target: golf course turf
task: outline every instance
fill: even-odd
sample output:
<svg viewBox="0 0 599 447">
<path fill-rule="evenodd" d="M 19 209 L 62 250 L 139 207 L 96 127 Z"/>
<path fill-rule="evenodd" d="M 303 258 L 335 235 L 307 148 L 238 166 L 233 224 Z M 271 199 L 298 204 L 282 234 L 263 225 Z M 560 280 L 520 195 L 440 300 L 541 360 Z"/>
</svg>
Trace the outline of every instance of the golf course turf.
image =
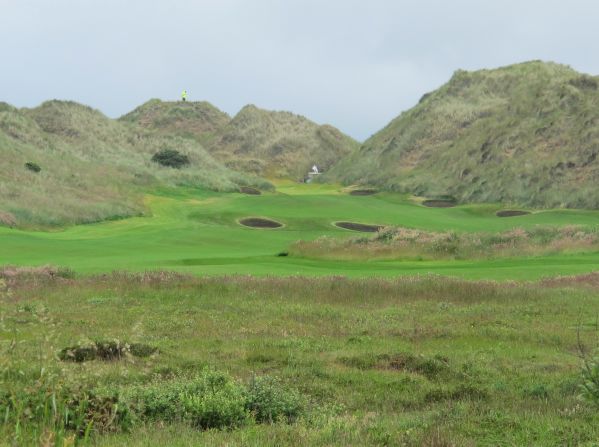
<svg viewBox="0 0 599 447">
<path fill-rule="evenodd" d="M 150 191 L 145 198 L 148 216 L 69 227 L 58 230 L 29 230 L 0 227 L 0 265 L 36 266 L 49 264 L 71 268 L 78 273 L 100 273 L 115 270 L 145 271 L 166 269 L 203 275 L 244 274 L 285 276 L 298 274 L 311 276 L 344 275 L 352 277 L 389 276 L 431 273 L 477 279 L 529 279 L 550 276 L 585 273 L 599 268 L 599 253 L 591 252 L 571 254 L 566 252 L 541 257 L 488 260 L 390 261 L 343 261 L 275 256 L 299 240 L 314 240 L 321 236 L 352 237 L 352 232 L 333 226 L 332 222 L 375 222 L 379 225 L 391 225 L 435 231 L 473 232 L 477 231 L 496 232 L 509 230 L 515 227 L 529 228 L 538 225 L 578 225 L 593 226 L 599 224 L 599 212 L 583 210 L 544 210 L 518 217 L 517 221 L 497 218 L 496 212 L 502 209 L 501 205 L 489 204 L 462 205 L 449 208 L 430 208 L 421 206 L 403 194 L 382 192 L 368 196 L 351 196 L 335 185 L 313 184 L 307 185 L 280 181 L 275 193 L 252 195 L 180 188 Z M 265 216 L 285 226 L 274 231 L 260 231 L 240 225 L 239 220 L 250 216 Z"/>
</svg>

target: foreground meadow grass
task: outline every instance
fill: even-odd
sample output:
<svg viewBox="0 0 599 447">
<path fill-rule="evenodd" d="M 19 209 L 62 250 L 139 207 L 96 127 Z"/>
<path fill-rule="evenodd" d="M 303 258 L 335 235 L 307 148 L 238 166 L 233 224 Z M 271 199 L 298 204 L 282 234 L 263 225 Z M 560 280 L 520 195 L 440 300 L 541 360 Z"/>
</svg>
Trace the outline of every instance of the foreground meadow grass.
<svg viewBox="0 0 599 447">
<path fill-rule="evenodd" d="M 85 444 L 103 446 L 135 445 L 367 446 L 594 445 L 599 437 L 599 415 L 595 406 L 580 398 L 581 368 L 580 347 L 589 354 L 596 347 L 599 309 L 599 279 L 597 275 L 532 283 L 473 282 L 434 276 L 407 277 L 395 280 L 297 277 L 277 278 L 234 277 L 194 278 L 171 273 L 117 274 L 68 279 L 52 271 L 28 274 L 5 271 L 0 289 L 2 399 L 2 445 L 61 445 Z M 85 424 L 79 435 L 64 429 L 52 414 L 61 410 L 60 390 L 74 389 L 92 396 L 104 390 L 119 394 L 122 409 L 139 388 L 161 389 L 199 375 L 208 370 L 225 373 L 243 387 L 264 376 L 275 378 L 283 391 L 297 391 L 304 403 L 298 418 L 268 422 L 251 419 L 232 428 L 203 430 L 185 421 L 136 418 L 121 426 L 98 416 L 96 424 Z M 95 339 L 148 344 L 159 351 L 148 357 L 123 356 L 120 360 L 60 361 L 57 356 L 63 348 L 87 344 Z M 39 396 L 43 411 L 26 406 L 30 395 Z"/>
</svg>

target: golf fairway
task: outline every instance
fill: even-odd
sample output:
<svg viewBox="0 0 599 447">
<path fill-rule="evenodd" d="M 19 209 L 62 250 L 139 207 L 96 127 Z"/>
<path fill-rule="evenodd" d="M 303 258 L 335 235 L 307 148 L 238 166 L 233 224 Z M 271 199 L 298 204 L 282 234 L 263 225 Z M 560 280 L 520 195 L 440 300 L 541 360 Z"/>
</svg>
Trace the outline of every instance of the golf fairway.
<svg viewBox="0 0 599 447">
<path fill-rule="evenodd" d="M 70 227 L 57 231 L 27 231 L 0 227 L 0 264 L 35 266 L 49 264 L 70 268 L 79 273 L 98 273 L 116 270 L 173 270 L 202 275 L 248 274 L 257 275 L 344 275 L 352 277 L 389 276 L 412 274 L 438 274 L 477 279 L 531 279 L 548 276 L 584 273 L 599 269 L 599 253 L 595 252 L 487 260 L 398 261 L 336 261 L 285 256 L 277 256 L 298 240 L 312 240 L 321 236 L 348 237 L 363 234 L 334 227 L 335 221 L 347 221 L 378 225 L 393 225 L 437 231 L 453 230 L 458 232 L 481 231 L 493 232 L 539 225 L 596 225 L 599 221 L 599 212 L 579 210 L 538 210 L 529 215 L 499 219 L 495 214 L 501 207 L 497 205 L 467 205 L 450 208 L 427 208 L 401 194 L 383 193 L 367 196 L 351 196 L 334 185 L 300 185 L 289 183 L 278 183 L 276 192 L 257 196 L 234 193 L 220 193 L 182 188 L 154 191 L 145 197 L 149 216 Z M 238 221 L 246 217 L 263 217 L 282 223 L 283 227 L 274 229 L 258 229 L 241 226 Z"/>
</svg>

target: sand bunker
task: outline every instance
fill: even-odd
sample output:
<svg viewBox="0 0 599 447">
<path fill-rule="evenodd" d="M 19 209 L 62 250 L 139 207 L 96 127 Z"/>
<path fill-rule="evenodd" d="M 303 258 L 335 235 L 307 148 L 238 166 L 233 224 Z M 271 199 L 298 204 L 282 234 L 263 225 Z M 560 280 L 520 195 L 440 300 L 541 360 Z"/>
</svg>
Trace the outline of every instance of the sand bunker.
<svg viewBox="0 0 599 447">
<path fill-rule="evenodd" d="M 496 213 L 497 218 L 498 217 L 508 217 L 521 216 L 530 214 L 531 213 L 527 211 L 517 210 L 501 210 Z"/>
<path fill-rule="evenodd" d="M 239 192 L 244 194 L 255 195 L 261 195 L 261 191 L 255 188 L 250 187 L 246 186 L 243 186 L 239 188 Z"/>
<path fill-rule="evenodd" d="M 244 218 L 239 221 L 240 224 L 248 227 L 257 228 L 264 228 L 269 229 L 282 227 L 283 224 L 269 219 L 263 218 L 252 217 L 248 218 Z"/>
<path fill-rule="evenodd" d="M 338 227 L 349 230 L 363 232 L 377 232 L 384 227 L 381 225 L 374 225 L 366 224 L 351 222 L 337 222 L 334 224 Z"/>
<path fill-rule="evenodd" d="M 442 208 L 448 208 L 456 206 L 456 202 L 454 200 L 442 199 L 435 199 L 433 200 L 426 200 L 422 202 L 422 205 L 429 207 Z"/>
<path fill-rule="evenodd" d="M 364 196 L 376 194 L 378 191 L 374 189 L 356 189 L 358 190 L 353 190 L 348 194 L 355 196 Z"/>
</svg>

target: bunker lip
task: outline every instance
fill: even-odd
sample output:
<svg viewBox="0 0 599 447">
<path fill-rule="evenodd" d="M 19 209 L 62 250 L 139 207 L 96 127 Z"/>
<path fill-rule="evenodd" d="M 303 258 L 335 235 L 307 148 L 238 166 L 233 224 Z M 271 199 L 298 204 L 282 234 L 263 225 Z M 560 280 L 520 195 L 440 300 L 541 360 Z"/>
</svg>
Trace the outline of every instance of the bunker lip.
<svg viewBox="0 0 599 447">
<path fill-rule="evenodd" d="M 261 195 L 262 193 L 261 191 L 255 188 L 246 186 L 243 186 L 239 188 L 239 192 L 244 194 L 253 195 Z"/>
<path fill-rule="evenodd" d="M 269 229 L 273 229 L 283 227 L 282 223 L 270 219 L 259 217 L 246 217 L 248 218 L 243 218 L 238 221 L 239 224 L 248 227 L 252 228 Z"/>
<path fill-rule="evenodd" d="M 456 201 L 452 200 L 444 199 L 429 199 L 431 200 L 426 200 L 422 202 L 422 205 L 427 207 L 440 208 L 447 208 L 454 207 L 457 205 Z"/>
<path fill-rule="evenodd" d="M 348 230 L 363 232 L 377 232 L 385 226 L 380 225 L 376 225 L 359 223 L 353 222 L 342 221 L 340 222 L 335 222 L 334 225 L 341 228 Z"/>
<path fill-rule="evenodd" d="M 518 210 L 501 210 L 496 212 L 496 216 L 499 217 L 509 217 L 522 216 L 532 214 L 528 211 Z"/>
<path fill-rule="evenodd" d="M 374 189 L 368 189 L 364 188 L 366 189 L 358 189 L 350 191 L 349 194 L 353 196 L 363 196 L 372 195 L 378 193 L 378 191 Z"/>
</svg>

